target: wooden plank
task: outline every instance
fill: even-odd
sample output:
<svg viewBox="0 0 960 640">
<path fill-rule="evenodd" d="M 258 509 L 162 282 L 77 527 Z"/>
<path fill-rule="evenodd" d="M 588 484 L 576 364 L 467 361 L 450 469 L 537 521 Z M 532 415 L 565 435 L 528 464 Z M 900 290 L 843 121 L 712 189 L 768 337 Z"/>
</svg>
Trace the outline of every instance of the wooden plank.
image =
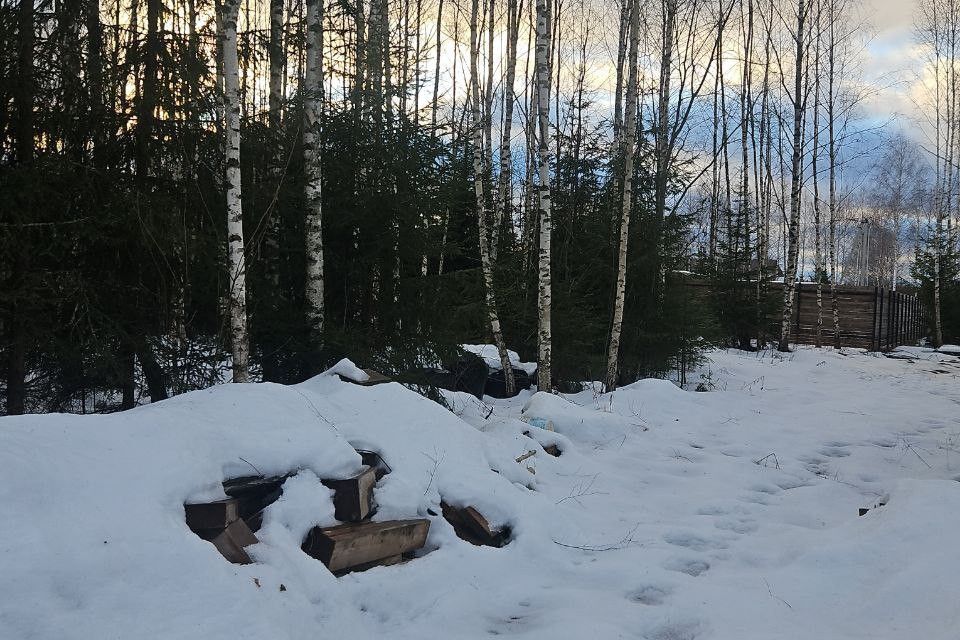
<svg viewBox="0 0 960 640">
<path fill-rule="evenodd" d="M 240 518 L 238 501 L 234 497 L 207 503 L 193 503 L 184 505 L 186 523 L 192 531 L 215 529 L 223 529 Z"/>
<path fill-rule="evenodd" d="M 366 387 L 392 382 L 392 378 L 372 369 L 364 369 L 362 370 L 367 376 L 367 380 L 359 381 L 352 379 L 342 375 L 337 375 L 342 381 Z"/>
<path fill-rule="evenodd" d="M 252 561 L 245 548 L 259 541 L 243 520 L 236 520 L 209 540 L 226 559 L 235 564 L 250 564 Z"/>
<path fill-rule="evenodd" d="M 358 522 L 366 518 L 375 511 L 375 502 L 373 496 L 373 490 L 378 478 L 376 469 L 370 466 L 359 474 L 351 478 L 338 480 L 323 479 L 321 483 L 335 491 L 333 499 L 336 520 L 346 522 Z"/>
<path fill-rule="evenodd" d="M 303 551 L 322 562 L 335 574 L 356 568 L 365 568 L 371 564 L 394 559 L 398 556 L 421 548 L 425 543 L 430 524 L 428 519 L 416 519 L 381 522 L 367 522 L 341 525 L 333 527 L 313 527 L 302 544 Z"/>
<path fill-rule="evenodd" d="M 454 507 L 442 501 L 441 506 L 443 516 L 453 527 L 458 537 L 477 546 L 485 546 L 502 547 L 510 540 L 510 528 L 493 529 L 484 516 L 472 506 L 462 508 Z"/>
</svg>

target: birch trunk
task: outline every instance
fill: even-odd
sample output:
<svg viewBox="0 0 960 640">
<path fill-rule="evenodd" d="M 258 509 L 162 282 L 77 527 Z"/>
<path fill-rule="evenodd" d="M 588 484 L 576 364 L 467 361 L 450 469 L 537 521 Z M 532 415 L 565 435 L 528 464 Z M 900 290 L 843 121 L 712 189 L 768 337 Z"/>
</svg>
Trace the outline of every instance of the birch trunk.
<svg viewBox="0 0 960 640">
<path fill-rule="evenodd" d="M 616 389 L 618 383 L 619 363 L 619 353 L 625 298 L 627 256 L 630 216 L 632 205 L 632 196 L 634 161 L 636 142 L 638 84 L 639 7 L 638 0 L 629 0 L 629 65 L 625 104 L 623 176 L 622 183 L 622 210 L 619 240 L 618 265 L 613 318 L 607 359 L 606 388 L 608 392 Z"/>
<path fill-rule="evenodd" d="M 485 169 L 484 164 L 484 120 L 482 116 L 478 75 L 479 42 L 478 28 L 479 0 L 472 0 L 470 29 L 471 99 L 472 156 L 474 174 L 473 178 L 476 203 L 482 272 L 484 284 L 486 308 L 492 336 L 498 352 L 505 379 L 506 394 L 512 395 L 514 390 L 514 378 L 503 336 L 497 308 L 494 287 L 493 274 L 488 236 L 486 199 L 484 192 Z"/>
<path fill-rule="evenodd" d="M 552 352 L 551 309 L 552 305 L 551 236 L 552 229 L 551 208 L 549 129 L 549 118 L 551 73 L 550 64 L 551 18 L 548 0 L 537 0 L 536 11 L 536 62 L 535 67 L 537 99 L 538 139 L 538 159 L 539 235 L 538 303 L 538 390 L 543 391 L 552 391 Z"/>
<path fill-rule="evenodd" d="M 814 80 L 813 132 L 811 168 L 813 183 L 813 193 L 815 244 L 815 262 L 814 275 L 816 283 L 817 321 L 815 340 L 815 347 L 822 347 L 823 310 L 822 289 L 822 280 L 821 219 L 819 188 L 818 159 L 819 153 L 819 123 L 820 91 L 821 82 L 820 75 L 820 42 L 821 44 L 819 17 L 818 17 L 816 47 L 814 55 Z"/>
<path fill-rule="evenodd" d="M 678 0 L 666 0 L 664 4 L 665 11 L 662 28 L 662 50 L 660 62 L 658 99 L 658 117 L 655 142 L 655 203 L 656 221 L 661 220 L 665 216 L 667 187 L 669 176 L 670 132 L 669 118 L 670 114 L 670 91 L 672 70 L 674 35 Z M 723 140 L 726 148 L 726 137 L 724 133 Z"/>
<path fill-rule="evenodd" d="M 320 349 L 324 323 L 324 278 L 322 221 L 321 108 L 323 73 L 322 68 L 322 0 L 307 0 L 306 33 L 306 69 L 304 83 L 303 146 L 303 157 L 305 169 L 304 193 L 307 207 L 305 225 L 306 278 L 305 287 L 306 317 L 314 350 Z"/>
<path fill-rule="evenodd" d="M 271 174 L 276 184 L 280 183 L 282 171 L 282 161 L 279 142 L 282 135 L 282 106 L 283 98 L 282 89 L 285 64 L 283 33 L 284 21 L 284 0 L 270 0 L 269 81 L 269 98 L 268 109 L 270 129 L 274 137 L 275 151 L 272 158 Z M 280 222 L 279 212 L 275 210 L 270 213 L 265 241 L 267 249 L 266 262 L 266 275 L 273 288 L 273 296 L 279 295 L 280 279 L 279 252 Z"/>
<path fill-rule="evenodd" d="M 229 287 L 229 310 L 233 371 L 233 381 L 239 383 L 248 382 L 249 339 L 247 325 L 244 239 L 242 221 L 240 155 L 240 116 L 237 35 L 237 24 L 240 0 L 224 0 L 222 10 L 221 50 L 223 59 L 224 81 L 224 100 L 226 143 L 226 186 Z"/>
<path fill-rule="evenodd" d="M 623 125 L 623 90 L 624 80 L 623 76 L 624 66 L 627 57 L 628 33 L 630 26 L 630 8 L 633 4 L 632 0 L 622 0 L 618 36 L 618 48 L 616 66 L 616 74 L 614 100 L 614 148 L 619 148 L 621 140 Z"/>
<path fill-rule="evenodd" d="M 514 91 L 520 11 L 517 0 L 508 0 L 507 14 L 508 28 L 505 79 L 503 94 L 503 122 L 499 155 L 499 169 L 490 252 L 492 262 L 496 262 L 499 248 L 500 232 L 511 203 L 512 163 L 512 152 L 511 143 L 514 106 Z"/>
<path fill-rule="evenodd" d="M 799 0 L 797 19 L 797 30 L 795 35 L 796 53 L 794 76 L 794 93 L 792 99 L 794 110 L 789 231 L 786 275 L 784 279 L 783 312 L 778 350 L 784 352 L 789 351 L 789 344 L 797 269 L 799 236 L 800 201 L 801 197 L 802 140 L 803 94 L 804 88 L 803 84 L 804 44 L 804 28 L 806 20 L 806 7 L 805 0 Z"/>
<path fill-rule="evenodd" d="M 834 347 L 839 349 L 841 345 L 839 317 L 839 307 L 836 286 L 837 275 L 836 232 L 837 203 L 836 198 L 836 152 L 835 123 L 835 52 L 836 47 L 835 24 L 836 17 L 834 9 L 834 0 L 830 0 L 830 13 L 828 17 L 830 23 L 829 34 L 828 68 L 828 115 L 829 171 L 829 243 L 831 308 L 832 312 L 834 339 Z"/>
</svg>

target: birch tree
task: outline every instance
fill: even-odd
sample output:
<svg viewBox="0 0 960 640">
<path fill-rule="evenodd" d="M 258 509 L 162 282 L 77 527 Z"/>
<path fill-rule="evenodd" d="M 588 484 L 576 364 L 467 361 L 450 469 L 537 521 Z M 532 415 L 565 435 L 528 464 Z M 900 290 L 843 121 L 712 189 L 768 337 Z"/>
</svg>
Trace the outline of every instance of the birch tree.
<svg viewBox="0 0 960 640">
<path fill-rule="evenodd" d="M 807 0 L 799 0 L 796 17 L 796 30 L 792 33 L 795 46 L 795 60 L 793 93 L 788 97 L 793 107 L 793 144 L 791 166 L 790 215 L 789 221 L 787 260 L 783 294 L 783 312 L 778 350 L 788 352 L 798 263 L 800 210 L 802 191 L 802 135 L 804 108 L 805 108 L 804 65 L 806 54 L 806 38 L 805 31 L 808 7 Z"/>
<path fill-rule="evenodd" d="M 640 14 L 638 0 L 629 0 L 629 56 L 625 106 L 625 130 L 622 147 L 623 166 L 621 216 L 617 270 L 613 318 L 607 357 L 606 387 L 609 392 L 617 388 L 619 368 L 619 353 L 625 301 L 626 277 L 630 216 L 633 199 L 633 187 L 634 157 L 636 146 L 638 88 L 638 61 Z"/>
<path fill-rule="evenodd" d="M 549 143 L 550 139 L 549 120 L 551 77 L 550 61 L 551 41 L 551 9 L 548 0 L 537 0 L 536 11 L 536 53 L 535 68 L 538 132 L 538 172 L 539 236 L 538 299 L 538 390 L 549 392 L 552 388 L 552 331 L 551 327 L 552 295 L 551 244 L 552 224 L 551 209 L 550 156 Z"/>
<path fill-rule="evenodd" d="M 502 332 L 496 301 L 487 224 L 488 215 L 484 190 L 484 180 L 486 173 L 484 165 L 484 119 L 482 115 L 478 74 L 479 42 L 478 24 L 479 16 L 479 0 L 472 0 L 470 27 L 470 63 L 471 67 L 470 88 L 472 143 L 471 147 L 474 173 L 473 179 L 476 202 L 481 263 L 486 308 L 492 336 L 497 349 L 504 376 L 506 393 L 512 395 L 514 391 L 514 377 Z"/>
<path fill-rule="evenodd" d="M 322 228 L 321 107 L 323 80 L 322 63 L 322 0 L 306 0 L 307 11 L 306 24 L 306 69 L 304 81 L 303 154 L 306 178 L 304 188 L 304 193 L 307 206 L 305 226 L 306 270 L 305 294 L 306 314 L 313 349 L 318 349 L 321 344 L 324 325 L 324 273 Z"/>
<path fill-rule="evenodd" d="M 223 0 L 221 47 L 223 57 L 224 77 L 224 107 L 226 122 L 226 186 L 229 287 L 229 310 L 233 374 L 233 381 L 238 383 L 249 382 L 249 339 L 247 325 L 246 298 L 246 275 L 243 228 L 242 223 L 240 153 L 240 108 L 237 33 L 237 25 L 240 0 Z"/>
</svg>

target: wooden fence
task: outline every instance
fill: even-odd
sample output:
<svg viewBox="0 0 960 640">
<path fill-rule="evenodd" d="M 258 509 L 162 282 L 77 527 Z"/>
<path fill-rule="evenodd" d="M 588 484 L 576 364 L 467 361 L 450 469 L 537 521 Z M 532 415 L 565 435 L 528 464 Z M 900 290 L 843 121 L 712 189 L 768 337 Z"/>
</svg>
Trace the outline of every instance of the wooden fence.
<svg viewBox="0 0 960 640">
<path fill-rule="evenodd" d="M 926 308 L 914 292 L 894 291 L 879 287 L 836 286 L 841 346 L 859 347 L 875 351 L 886 351 L 903 344 L 914 344 L 927 334 Z M 803 344 L 815 344 L 818 317 L 816 283 L 806 282 L 796 284 L 790 342 Z M 824 285 L 822 291 L 822 343 L 827 346 L 834 344 L 834 331 L 830 285 Z M 783 288 L 783 283 L 770 283 L 767 290 L 778 310 L 770 316 L 770 330 L 777 335 L 780 330 Z M 695 277 L 686 280 L 688 285 L 704 293 L 710 289 L 710 283 Z"/>
<path fill-rule="evenodd" d="M 925 308 L 916 294 L 877 287 L 836 286 L 841 345 L 865 348 L 875 351 L 886 351 L 903 344 L 914 344 L 924 336 L 926 331 Z M 818 315 L 815 283 L 797 283 L 795 295 L 791 341 L 803 344 L 815 344 Z M 833 344 L 834 331 L 830 290 L 829 286 L 824 286 L 822 292 L 823 318 L 822 335 L 825 346 Z M 781 293 L 783 287 L 781 283 L 773 289 Z"/>
</svg>

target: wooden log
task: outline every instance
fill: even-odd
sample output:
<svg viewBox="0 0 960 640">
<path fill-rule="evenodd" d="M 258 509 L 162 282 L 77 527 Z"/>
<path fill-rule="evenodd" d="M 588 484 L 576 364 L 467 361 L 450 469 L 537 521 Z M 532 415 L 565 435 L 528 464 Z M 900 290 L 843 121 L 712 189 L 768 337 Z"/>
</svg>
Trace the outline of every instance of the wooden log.
<svg viewBox="0 0 960 640">
<path fill-rule="evenodd" d="M 238 501 L 234 497 L 207 503 L 184 504 L 186 525 L 193 531 L 206 530 L 222 530 L 240 518 Z"/>
<path fill-rule="evenodd" d="M 376 475 L 376 479 L 379 481 L 382 477 L 390 472 L 390 467 L 377 452 L 366 450 L 356 450 L 361 455 L 362 463 L 375 469 Z"/>
<path fill-rule="evenodd" d="M 509 540 L 510 532 L 509 528 L 499 529 L 493 529 L 484 516 L 472 506 L 462 508 L 454 507 L 442 501 L 441 506 L 443 516 L 453 527 L 458 537 L 477 546 L 503 547 Z"/>
<path fill-rule="evenodd" d="M 302 544 L 303 551 L 322 562 L 335 574 L 367 567 L 386 561 L 393 561 L 398 556 L 420 549 L 425 543 L 430 523 L 428 519 L 416 519 L 381 522 L 367 522 L 329 527 L 313 527 Z"/>
<path fill-rule="evenodd" d="M 392 382 L 392 378 L 385 375 L 372 369 L 363 369 L 362 371 L 367 375 L 367 379 L 363 381 L 358 381 L 342 375 L 337 376 L 343 381 L 361 386 L 372 386 Z"/>
<path fill-rule="evenodd" d="M 236 520 L 228 526 L 211 538 L 209 540 L 226 559 L 235 564 L 250 564 L 252 561 L 245 548 L 259 541 L 243 520 Z"/>
<path fill-rule="evenodd" d="M 282 494 L 282 485 L 288 476 L 261 477 L 256 476 L 236 478 L 224 481 L 224 491 L 228 496 L 237 500 L 240 518 L 244 520 L 253 531 L 259 530 L 262 520 L 262 513 L 265 508 L 277 500 Z"/>
<path fill-rule="evenodd" d="M 536 454 L 536 450 L 530 450 L 516 458 L 516 463 L 520 463 L 529 458 L 534 456 Z"/>
<path fill-rule="evenodd" d="M 339 480 L 321 480 L 325 486 L 335 491 L 333 499 L 336 520 L 346 522 L 358 522 L 366 518 L 375 511 L 375 502 L 373 496 L 373 490 L 378 478 L 376 469 L 370 466 L 361 473 L 351 478 Z"/>
<path fill-rule="evenodd" d="M 550 455 L 555 457 L 559 457 L 562 452 L 556 444 L 553 444 L 545 446 L 541 445 L 544 451 Z M 532 438 L 530 431 L 524 431 L 522 435 Z M 520 462 L 519 458 L 517 461 Z"/>
</svg>

